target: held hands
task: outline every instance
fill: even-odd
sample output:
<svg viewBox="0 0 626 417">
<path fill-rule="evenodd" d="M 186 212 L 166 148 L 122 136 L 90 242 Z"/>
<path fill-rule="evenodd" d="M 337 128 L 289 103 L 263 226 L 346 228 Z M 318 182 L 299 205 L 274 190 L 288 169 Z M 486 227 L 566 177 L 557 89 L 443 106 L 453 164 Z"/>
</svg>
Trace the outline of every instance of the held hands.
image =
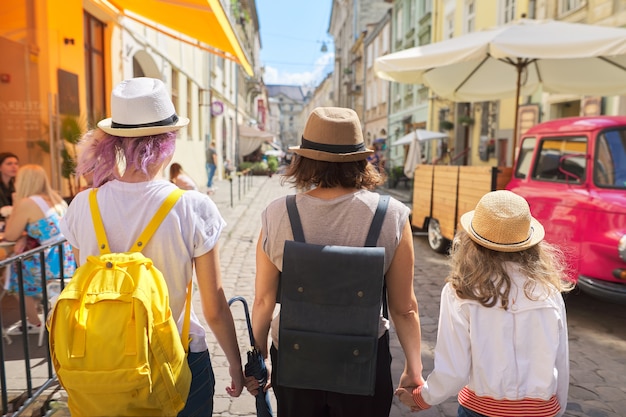
<svg viewBox="0 0 626 417">
<path fill-rule="evenodd" d="M 406 369 L 400 377 L 400 381 L 398 387 L 394 393 L 403 404 L 411 409 L 412 412 L 421 411 L 430 407 L 424 403 L 420 404 L 423 406 L 418 405 L 414 399 L 414 392 L 418 391 L 417 389 L 425 384 L 425 381 L 420 373 L 415 375 Z"/>
<path fill-rule="evenodd" d="M 397 388 L 393 395 L 398 397 L 401 402 L 408 407 L 409 407 L 412 412 L 422 411 L 430 408 L 431 406 L 425 402 L 421 395 L 421 390 L 422 386 L 408 386 Z"/>
<path fill-rule="evenodd" d="M 413 399 L 412 393 L 415 386 L 410 386 L 408 387 L 400 387 L 395 390 L 394 395 L 406 406 L 410 408 L 412 412 L 423 410 L 418 407 Z"/>
</svg>

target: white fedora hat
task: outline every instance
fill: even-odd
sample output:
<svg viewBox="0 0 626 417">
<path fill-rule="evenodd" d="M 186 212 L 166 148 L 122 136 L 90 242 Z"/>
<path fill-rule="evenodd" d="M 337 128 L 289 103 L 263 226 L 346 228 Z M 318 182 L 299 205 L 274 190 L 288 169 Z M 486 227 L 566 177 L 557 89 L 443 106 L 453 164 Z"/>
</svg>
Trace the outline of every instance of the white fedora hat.
<svg viewBox="0 0 626 417">
<path fill-rule="evenodd" d="M 174 106 L 164 84 L 161 80 L 147 77 L 139 77 L 121 81 L 113 90 L 111 96 L 111 117 L 100 121 L 97 126 L 108 134 L 123 137 L 139 137 L 156 135 L 178 130 L 190 123 L 188 118 L 178 116 L 175 111 Z"/>
<path fill-rule="evenodd" d="M 499 190 L 485 194 L 478 202 L 475 210 L 466 213 L 461 216 L 460 223 L 473 241 L 486 248 L 502 252 L 517 252 L 525 250 L 537 244 L 543 240 L 545 233 L 543 226 L 531 215 L 529 205 L 524 198 L 510 191 Z"/>
</svg>

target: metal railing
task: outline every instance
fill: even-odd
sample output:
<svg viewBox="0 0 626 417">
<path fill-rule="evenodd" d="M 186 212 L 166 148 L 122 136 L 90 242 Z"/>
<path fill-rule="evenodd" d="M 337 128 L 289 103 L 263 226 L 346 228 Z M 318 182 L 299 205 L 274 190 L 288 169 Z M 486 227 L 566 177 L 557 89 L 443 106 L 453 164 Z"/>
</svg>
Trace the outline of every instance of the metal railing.
<svg viewBox="0 0 626 417">
<path fill-rule="evenodd" d="M 230 208 L 234 207 L 234 199 L 233 178 L 234 175 L 237 179 L 237 201 L 241 200 L 242 196 L 242 187 L 244 196 L 248 190 L 249 191 L 253 185 L 253 171 L 249 169 L 241 172 L 232 173 L 228 178 L 230 186 Z"/>
<path fill-rule="evenodd" d="M 19 291 L 19 312 L 23 334 L 19 336 L 8 336 L 2 328 L 2 341 L 0 345 L 0 360 L 2 364 L 0 375 L 2 415 L 18 416 L 23 412 L 48 389 L 57 382 L 50 358 L 49 346 L 45 337 L 42 344 L 31 350 L 32 341 L 28 333 L 25 304 L 24 283 L 22 268 L 24 262 L 31 259 L 39 259 L 41 287 L 42 291 L 41 298 L 43 306 L 43 319 L 47 318 L 50 308 L 49 302 L 48 285 L 52 281 L 46 278 L 46 253 L 54 248 L 58 248 L 60 276 L 53 279 L 60 282 L 60 289 L 64 288 L 65 280 L 64 267 L 63 245 L 67 241 L 63 239 L 48 244 L 42 245 L 17 255 L 12 256 L 0 262 L 0 271 L 7 271 L 3 268 L 16 268 Z M 0 303 L 0 323 L 5 323 L 2 316 L 3 312 L 4 298 L 8 296 L 4 291 Z M 13 400 L 9 401 L 9 393 L 20 393 Z M 18 370 L 23 365 L 23 379 L 19 379 Z M 42 382 L 38 387 L 34 387 L 32 382 L 36 379 Z M 44 366 L 45 370 L 39 375 L 34 375 L 33 371 L 40 371 Z M 18 345 L 16 338 L 21 338 L 21 353 Z M 47 333 L 44 322 L 42 331 Z M 10 274 L 6 273 L 6 278 L 8 281 Z M 34 358 L 41 359 L 35 363 Z"/>
</svg>

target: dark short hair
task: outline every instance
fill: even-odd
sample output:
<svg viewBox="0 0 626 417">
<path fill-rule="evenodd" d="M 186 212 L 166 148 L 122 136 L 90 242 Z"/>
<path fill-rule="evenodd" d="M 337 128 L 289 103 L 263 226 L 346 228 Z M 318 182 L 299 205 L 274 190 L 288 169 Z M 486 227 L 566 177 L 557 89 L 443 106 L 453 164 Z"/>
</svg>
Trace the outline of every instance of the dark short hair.
<svg viewBox="0 0 626 417">
<path fill-rule="evenodd" d="M 294 155 L 292 160 L 283 177 L 284 181 L 294 184 L 297 188 L 304 189 L 309 189 L 314 186 L 322 188 L 331 188 L 339 186 L 347 188 L 367 189 L 371 190 L 384 182 L 384 177 L 366 160 L 361 160 L 349 162 L 329 162 L 310 159 L 299 155 Z"/>
<path fill-rule="evenodd" d="M 19 160 L 18 156 L 10 152 L 4 152 L 0 153 L 0 165 L 8 158 L 14 158 L 18 160 L 19 162 Z"/>
</svg>

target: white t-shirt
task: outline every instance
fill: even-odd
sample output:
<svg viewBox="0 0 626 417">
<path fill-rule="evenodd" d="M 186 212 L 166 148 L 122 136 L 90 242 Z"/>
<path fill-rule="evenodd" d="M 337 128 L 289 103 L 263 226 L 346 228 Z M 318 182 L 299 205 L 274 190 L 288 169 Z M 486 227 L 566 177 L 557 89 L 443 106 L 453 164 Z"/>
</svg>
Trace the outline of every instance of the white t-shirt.
<svg viewBox="0 0 626 417">
<path fill-rule="evenodd" d="M 150 241 L 142 251 L 163 274 L 168 286 L 172 312 L 174 317 L 178 317 L 179 332 L 182 326 L 187 284 L 192 277 L 192 260 L 210 251 L 218 241 L 225 223 L 213 201 L 207 196 L 196 191 L 186 191 L 161 224 Z M 123 252 L 128 251 L 167 196 L 177 187 L 169 181 L 159 180 L 137 183 L 128 183 L 115 180 L 102 185 L 97 192 L 98 204 L 110 247 L 111 252 Z M 92 190 L 85 190 L 75 196 L 61 222 L 60 229 L 72 246 L 80 250 L 80 264 L 84 264 L 88 255 L 98 255 L 99 251 L 89 208 L 89 194 Z M 207 349 L 204 329 L 194 312 L 192 306 L 190 331 L 191 339 L 190 352 L 200 352 Z"/>
</svg>

